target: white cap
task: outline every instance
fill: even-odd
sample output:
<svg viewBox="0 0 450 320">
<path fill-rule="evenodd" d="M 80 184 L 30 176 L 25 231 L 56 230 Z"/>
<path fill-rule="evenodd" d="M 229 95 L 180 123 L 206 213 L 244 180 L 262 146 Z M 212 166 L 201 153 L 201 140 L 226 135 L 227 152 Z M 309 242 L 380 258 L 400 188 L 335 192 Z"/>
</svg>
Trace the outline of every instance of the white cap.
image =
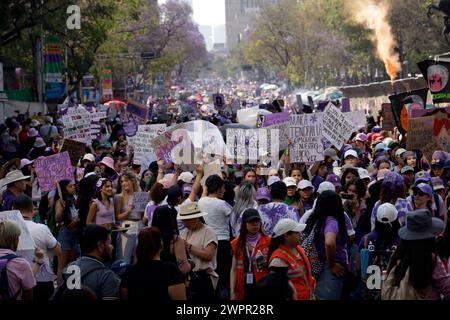
<svg viewBox="0 0 450 320">
<path fill-rule="evenodd" d="M 335 186 L 330 182 L 326 181 L 325 181 L 321 183 L 320 184 L 318 188 L 317 193 L 321 194 L 322 192 L 327 191 L 331 191 L 335 192 L 336 190 Z"/>
<path fill-rule="evenodd" d="M 181 180 L 186 183 L 192 183 L 192 181 L 194 177 L 194 175 L 190 172 L 183 172 L 179 175 L 178 180 L 178 181 Z"/>
<path fill-rule="evenodd" d="M 274 183 L 282 180 L 277 176 L 270 176 L 267 181 L 267 185 L 270 186 Z"/>
<path fill-rule="evenodd" d="M 89 160 L 91 162 L 95 162 L 95 156 L 93 154 L 87 153 L 89 154 L 85 154 L 82 160 Z"/>
<path fill-rule="evenodd" d="M 361 179 L 371 179 L 371 177 L 368 172 L 369 171 L 363 168 L 358 168 L 358 172 L 360 180 Z"/>
<path fill-rule="evenodd" d="M 312 187 L 314 191 L 314 188 L 311 182 L 308 180 L 302 179 L 304 180 L 301 180 L 298 184 L 298 189 L 302 190 L 310 187 L 311 189 Z"/>
<path fill-rule="evenodd" d="M 286 185 L 286 187 L 296 186 L 297 188 L 297 185 L 295 179 L 291 177 L 286 177 L 283 181 Z"/>
<path fill-rule="evenodd" d="M 20 164 L 20 168 L 18 169 L 21 169 L 26 166 L 32 164 L 34 161 L 35 160 L 31 161 L 29 159 L 25 158 L 23 159 L 21 159 Z"/>
<path fill-rule="evenodd" d="M 403 153 L 407 151 L 407 150 L 403 148 L 398 148 L 400 149 L 397 149 L 395 153 L 395 157 L 401 157 Z"/>
<path fill-rule="evenodd" d="M 344 159 L 348 157 L 348 156 L 352 156 L 356 158 L 358 158 L 357 152 L 355 150 L 351 149 L 349 150 L 347 150 L 344 155 Z"/>
<path fill-rule="evenodd" d="M 377 212 L 376 216 L 378 221 L 385 224 L 390 223 L 391 223 L 396 220 L 398 216 L 398 212 L 396 208 L 393 204 L 389 203 L 383 203 L 383 204 L 379 206 Z"/>
<path fill-rule="evenodd" d="M 273 230 L 273 237 L 278 237 L 285 234 L 286 233 L 291 231 L 296 232 L 301 232 L 306 228 L 306 224 L 298 223 L 295 221 L 291 219 L 282 219 L 278 221 Z"/>
</svg>

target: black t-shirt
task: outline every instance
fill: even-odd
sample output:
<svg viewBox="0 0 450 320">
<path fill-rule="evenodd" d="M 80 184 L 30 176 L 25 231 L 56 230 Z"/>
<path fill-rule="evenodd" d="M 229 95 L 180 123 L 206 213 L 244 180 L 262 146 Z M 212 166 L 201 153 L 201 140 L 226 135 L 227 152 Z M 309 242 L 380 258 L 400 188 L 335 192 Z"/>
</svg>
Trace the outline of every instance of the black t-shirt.
<svg viewBox="0 0 450 320">
<path fill-rule="evenodd" d="M 148 263 L 137 265 L 133 265 L 122 277 L 121 287 L 128 289 L 128 300 L 135 300 L 158 301 L 167 301 L 171 300 L 168 291 L 168 287 L 174 285 L 184 283 L 183 276 L 175 264 L 170 262 L 165 262 L 157 260 L 154 260 Z"/>
</svg>

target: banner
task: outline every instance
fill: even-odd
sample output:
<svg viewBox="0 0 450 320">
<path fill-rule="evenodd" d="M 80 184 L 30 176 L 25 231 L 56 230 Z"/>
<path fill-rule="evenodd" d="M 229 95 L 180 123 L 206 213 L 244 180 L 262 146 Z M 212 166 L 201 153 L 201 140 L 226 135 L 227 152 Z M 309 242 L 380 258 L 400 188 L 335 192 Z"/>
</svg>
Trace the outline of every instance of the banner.
<svg viewBox="0 0 450 320">
<path fill-rule="evenodd" d="M 283 112 L 281 113 L 277 113 L 259 116 L 262 117 L 262 123 L 261 128 L 273 130 L 278 130 L 280 139 L 279 146 L 280 150 L 284 150 L 288 147 L 289 139 L 289 123 L 290 119 L 289 116 L 289 112 Z"/>
<path fill-rule="evenodd" d="M 57 36 L 46 36 L 44 39 L 44 57 L 45 79 L 45 84 L 46 88 L 45 93 L 47 101 L 52 100 L 58 100 L 63 98 L 65 94 L 65 85 L 63 81 L 63 73 L 64 69 L 63 58 L 63 44 L 61 38 Z"/>
<path fill-rule="evenodd" d="M 419 118 L 409 119 L 408 124 L 408 131 L 406 144 L 407 150 L 420 150 L 423 146 L 427 144 L 431 141 L 433 136 L 434 118 L 431 116 L 427 117 L 423 117 Z"/>
<path fill-rule="evenodd" d="M 147 122 L 148 118 L 149 108 L 146 106 L 142 104 L 138 103 L 134 101 L 128 101 L 127 108 L 126 106 L 126 111 L 134 116 L 139 124 L 144 124 Z"/>
<path fill-rule="evenodd" d="M 101 89 L 102 101 L 108 101 L 113 100 L 113 96 L 112 77 L 112 71 L 109 69 L 107 69 L 103 71 L 101 78 Z"/>
<path fill-rule="evenodd" d="M 56 183 L 61 180 L 68 179 L 75 183 L 74 177 L 73 170 L 68 152 L 64 152 L 54 155 L 46 157 L 40 157 L 36 159 L 34 163 L 35 167 L 36 174 L 38 178 L 39 184 L 42 192 L 50 191 L 56 188 Z"/>
<path fill-rule="evenodd" d="M 411 110 L 418 109 L 425 109 L 428 91 L 428 88 L 424 88 L 422 89 L 416 90 L 395 95 L 389 96 L 389 100 L 391 101 L 392 112 L 395 120 L 396 125 L 401 134 L 406 134 L 408 127 L 408 120 L 411 116 Z"/>
<path fill-rule="evenodd" d="M 317 113 L 313 114 L 290 115 L 290 138 L 292 142 L 292 146 L 290 152 L 290 163 L 305 162 L 309 163 L 324 160 L 323 150 L 324 152 L 322 141 L 322 121 L 323 113 Z"/>
<path fill-rule="evenodd" d="M 357 127 L 357 129 L 363 128 L 366 126 L 367 122 L 366 116 L 364 110 L 359 110 L 357 111 L 352 111 L 345 113 L 345 115 L 350 122 L 355 124 Z"/>
<path fill-rule="evenodd" d="M 357 125 L 349 120 L 345 114 L 344 114 L 336 107 L 330 102 L 323 113 L 323 136 L 339 149 L 347 142 L 353 132 L 357 130 Z"/>
<path fill-rule="evenodd" d="M 390 103 L 383 103 L 382 106 L 382 130 L 386 130 L 389 131 L 393 130 L 395 126 L 395 122 L 393 113 L 392 112 L 392 108 Z"/>
<path fill-rule="evenodd" d="M 81 80 L 80 82 L 80 86 L 82 101 L 83 104 L 90 103 L 94 103 L 97 101 L 96 100 L 95 79 L 93 75 L 84 75 Z"/>
<path fill-rule="evenodd" d="M 73 140 L 65 139 L 61 148 L 60 152 L 64 152 L 67 151 L 69 155 L 71 162 L 72 166 L 76 167 L 80 158 L 84 156 L 85 154 L 86 144 L 84 143 Z"/>
<path fill-rule="evenodd" d="M 437 103 L 450 102 L 450 85 L 449 81 L 450 65 L 450 60 L 447 58 L 443 58 L 438 60 L 425 60 L 418 63 L 418 66 L 427 82 L 428 86 L 430 90 L 433 103 Z"/>
<path fill-rule="evenodd" d="M 128 218 L 136 220 L 138 220 L 142 219 L 146 206 L 150 200 L 150 196 L 148 192 L 135 192 L 133 195 L 133 202 L 134 208 L 132 212 L 130 214 Z"/>
</svg>

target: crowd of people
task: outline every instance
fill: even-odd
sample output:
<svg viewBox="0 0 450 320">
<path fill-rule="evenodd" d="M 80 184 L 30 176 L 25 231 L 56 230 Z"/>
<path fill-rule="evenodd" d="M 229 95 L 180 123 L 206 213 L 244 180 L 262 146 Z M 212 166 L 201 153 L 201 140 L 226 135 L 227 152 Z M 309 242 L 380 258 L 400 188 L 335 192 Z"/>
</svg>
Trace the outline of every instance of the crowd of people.
<svg viewBox="0 0 450 320">
<path fill-rule="evenodd" d="M 34 165 L 35 159 L 59 153 L 63 132 L 62 123 L 57 117 L 44 116 L 40 121 L 18 113 L 0 125 L 1 168 L 0 173 L 1 211 L 19 210 L 37 247 L 32 264 L 17 253 L 21 230 L 16 222 L 0 221 L 0 284 L 7 277 L 7 290 L 0 286 L 1 299 L 46 300 L 89 299 L 217 301 L 236 300 L 256 301 L 260 299 L 298 300 L 446 299 L 450 297 L 450 279 L 447 263 L 450 252 L 450 238 L 448 222 L 450 167 L 450 154 L 437 149 L 429 160 L 418 150 L 406 150 L 404 141 L 392 132 L 382 131 L 372 117 L 366 128 L 354 133 L 340 150 L 330 146 L 324 152 L 324 160 L 309 164 L 288 162 L 291 145 L 285 150 L 277 167 L 267 168 L 268 175 L 261 175 L 265 162 L 254 165 L 222 164 L 221 174 L 205 176 L 205 164 L 198 164 L 194 171 L 182 171 L 181 166 L 158 159 L 145 168 L 133 162 L 133 150 L 129 148 L 120 118 L 103 123 L 101 135 L 88 146 L 76 167 L 85 169 L 80 176 L 74 167 L 74 180 L 60 180 L 50 192 L 41 192 Z M 150 200 L 143 212 L 136 211 L 133 199 L 136 192 L 148 192 Z M 381 286 L 368 286 L 367 266 L 380 267 Z M 68 288 L 67 282 L 75 267 L 81 270 L 81 288 Z"/>
</svg>

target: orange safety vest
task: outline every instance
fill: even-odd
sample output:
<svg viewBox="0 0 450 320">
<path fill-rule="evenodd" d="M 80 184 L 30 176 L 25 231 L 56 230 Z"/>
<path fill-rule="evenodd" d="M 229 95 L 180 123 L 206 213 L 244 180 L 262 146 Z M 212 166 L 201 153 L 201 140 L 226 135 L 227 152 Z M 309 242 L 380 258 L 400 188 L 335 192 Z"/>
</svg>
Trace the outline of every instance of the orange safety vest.
<svg viewBox="0 0 450 320">
<path fill-rule="evenodd" d="M 297 300 L 309 300 L 314 297 L 315 284 L 315 280 L 312 275 L 309 261 L 302 247 L 297 245 L 297 250 L 300 254 L 300 257 L 295 256 L 292 251 L 282 244 L 279 248 L 274 251 L 270 258 L 269 266 L 272 259 L 278 258 L 285 262 L 288 266 L 288 277 L 294 286 L 296 290 L 297 296 Z"/>
<path fill-rule="evenodd" d="M 237 261 L 235 282 L 235 286 L 236 296 L 237 300 L 244 300 L 244 296 L 245 278 L 248 269 L 245 268 L 244 257 L 244 252 L 238 257 L 235 256 L 236 245 L 239 237 L 231 242 L 233 252 L 233 256 Z M 256 267 L 256 261 L 254 259 L 259 250 L 263 255 L 266 262 L 271 239 L 268 235 L 261 235 L 260 239 L 259 239 L 253 252 L 252 259 L 252 269 L 256 282 L 260 281 L 268 272 L 266 265 L 265 263 L 263 268 L 260 272 Z"/>
</svg>

